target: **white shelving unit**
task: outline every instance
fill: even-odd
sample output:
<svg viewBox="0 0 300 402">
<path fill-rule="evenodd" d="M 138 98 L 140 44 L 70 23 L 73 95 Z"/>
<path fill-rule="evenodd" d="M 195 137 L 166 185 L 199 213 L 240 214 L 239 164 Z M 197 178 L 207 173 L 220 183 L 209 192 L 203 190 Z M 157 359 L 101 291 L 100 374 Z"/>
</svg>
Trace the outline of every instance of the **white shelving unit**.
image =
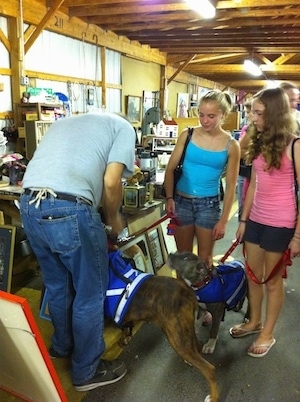
<svg viewBox="0 0 300 402">
<path fill-rule="evenodd" d="M 172 152 L 174 149 L 177 139 L 178 138 L 162 137 L 154 137 L 152 140 L 152 151 L 172 153 Z"/>
<path fill-rule="evenodd" d="M 40 142 L 42 138 L 50 127 L 51 125 L 55 123 L 55 121 L 25 121 L 25 136 L 26 158 L 31 159 L 35 150 Z"/>
</svg>

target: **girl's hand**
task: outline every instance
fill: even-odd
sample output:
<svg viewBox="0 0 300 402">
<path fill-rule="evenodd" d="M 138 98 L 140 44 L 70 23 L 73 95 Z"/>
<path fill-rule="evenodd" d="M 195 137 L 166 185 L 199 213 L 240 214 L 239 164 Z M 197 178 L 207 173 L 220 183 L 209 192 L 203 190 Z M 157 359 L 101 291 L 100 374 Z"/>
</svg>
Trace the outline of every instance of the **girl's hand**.
<svg viewBox="0 0 300 402">
<path fill-rule="evenodd" d="M 243 239 L 246 225 L 245 226 L 245 222 L 240 222 L 238 228 L 236 232 L 236 239 L 241 243 Z"/>
<path fill-rule="evenodd" d="M 173 198 L 168 198 L 166 201 L 166 212 L 169 214 L 174 214 L 175 216 L 175 203 Z"/>
<path fill-rule="evenodd" d="M 226 225 L 220 221 L 214 226 L 212 234 L 214 240 L 219 240 L 223 238 L 225 234 L 225 227 Z"/>
<path fill-rule="evenodd" d="M 293 237 L 290 242 L 288 247 L 290 250 L 290 257 L 292 258 L 299 257 L 300 255 L 300 241 L 297 239 L 296 239 Z"/>
</svg>

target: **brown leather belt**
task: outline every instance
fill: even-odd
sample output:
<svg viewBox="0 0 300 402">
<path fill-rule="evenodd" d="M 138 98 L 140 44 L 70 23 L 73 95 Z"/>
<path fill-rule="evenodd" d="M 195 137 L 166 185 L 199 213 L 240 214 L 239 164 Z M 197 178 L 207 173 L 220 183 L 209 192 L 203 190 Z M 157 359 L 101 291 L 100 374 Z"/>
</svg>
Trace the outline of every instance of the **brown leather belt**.
<svg viewBox="0 0 300 402">
<path fill-rule="evenodd" d="M 81 196 L 77 196 L 69 194 L 59 192 L 55 192 L 55 193 L 57 196 L 53 198 L 55 198 L 61 200 L 69 201 L 71 202 L 75 202 L 79 201 L 87 205 L 92 206 L 92 202 L 89 200 Z M 24 194 L 34 197 L 38 194 L 39 191 L 31 190 L 30 188 L 26 188 L 24 191 Z M 49 198 L 53 196 L 49 193 L 48 193 L 46 198 Z"/>
</svg>

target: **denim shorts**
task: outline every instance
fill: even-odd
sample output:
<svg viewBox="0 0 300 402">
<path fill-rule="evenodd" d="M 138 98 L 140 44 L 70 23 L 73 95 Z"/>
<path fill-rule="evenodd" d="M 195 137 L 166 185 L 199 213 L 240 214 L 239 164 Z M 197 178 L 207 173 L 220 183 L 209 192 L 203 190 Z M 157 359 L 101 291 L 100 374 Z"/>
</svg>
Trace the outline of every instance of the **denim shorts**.
<svg viewBox="0 0 300 402">
<path fill-rule="evenodd" d="M 218 195 L 211 197 L 201 197 L 189 198 L 176 194 L 174 198 L 175 202 L 176 213 L 181 225 L 185 226 L 190 225 L 196 225 L 203 228 L 208 229 L 213 229 L 217 222 L 219 221 L 221 214 L 220 200 Z"/>
<path fill-rule="evenodd" d="M 293 236 L 295 229 L 288 228 L 282 227 L 275 227 L 262 224 L 249 220 L 248 219 L 246 226 L 244 236 L 244 241 L 259 245 L 263 249 L 267 251 L 273 252 L 277 252 L 281 253 L 285 251 L 288 247 L 290 241 Z"/>
</svg>

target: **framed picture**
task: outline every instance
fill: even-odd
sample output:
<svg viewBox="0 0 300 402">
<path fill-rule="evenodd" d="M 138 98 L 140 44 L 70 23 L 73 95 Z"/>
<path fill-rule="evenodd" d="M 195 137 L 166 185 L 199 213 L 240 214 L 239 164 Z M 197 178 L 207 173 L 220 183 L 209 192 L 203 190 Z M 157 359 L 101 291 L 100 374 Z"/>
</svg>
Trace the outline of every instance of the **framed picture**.
<svg viewBox="0 0 300 402">
<path fill-rule="evenodd" d="M 153 229 L 152 229 L 147 232 L 147 236 L 148 244 L 152 260 L 152 262 L 155 273 L 164 265 L 165 261 L 165 257 L 164 246 L 162 236 L 161 229 L 159 226 Z"/>
<path fill-rule="evenodd" d="M 141 271 L 150 273 L 154 274 L 154 269 L 146 235 L 143 234 L 134 238 L 124 245 L 120 247 L 120 250 L 127 256 L 134 259 L 137 269 L 141 270 Z"/>
<path fill-rule="evenodd" d="M 15 243 L 16 227 L 8 225 L 0 225 L 0 290 L 7 291 L 5 292 L 10 292 L 11 288 L 12 271 L 13 267 L 14 251 Z"/>
<path fill-rule="evenodd" d="M 127 97 L 126 106 L 126 113 L 129 120 L 129 121 L 133 123 L 142 121 L 141 120 L 141 97 L 128 95 Z"/>
<path fill-rule="evenodd" d="M 28 302 L 25 298 L 10 294 L 6 292 L 0 291 L 0 345 L 1 343 L 0 354 L 1 367 L 0 374 L 0 388 L 13 395 L 19 400 L 30 401 L 45 401 L 66 402 L 68 401 L 59 378 L 54 367 L 41 334 L 36 323 Z"/>
<path fill-rule="evenodd" d="M 177 104 L 177 118 L 186 118 L 188 117 L 189 101 L 189 94 L 187 93 L 178 93 Z"/>
</svg>

